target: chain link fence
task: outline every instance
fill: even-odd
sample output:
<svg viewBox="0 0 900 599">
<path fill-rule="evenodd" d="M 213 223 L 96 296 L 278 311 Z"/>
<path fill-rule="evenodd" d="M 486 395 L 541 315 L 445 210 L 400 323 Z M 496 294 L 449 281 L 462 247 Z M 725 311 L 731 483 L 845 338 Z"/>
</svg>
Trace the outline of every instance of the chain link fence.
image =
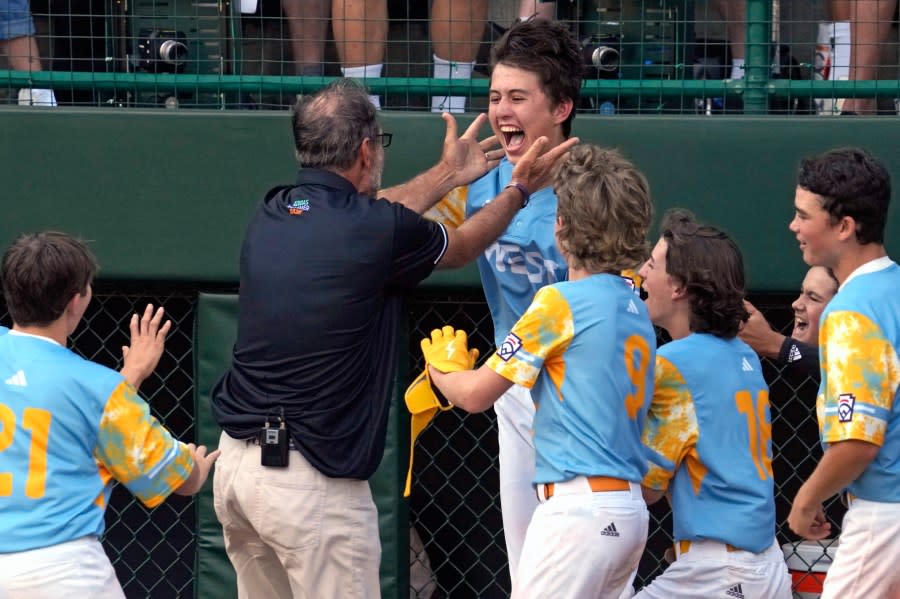
<svg viewBox="0 0 900 599">
<path fill-rule="evenodd" d="M 410 506 L 410 526 L 423 544 L 411 566 L 414 573 L 410 597 L 420 599 L 508 597 L 510 589 L 499 500 L 496 426 L 493 410 L 468 416 L 461 409 L 441 414 L 419 438 Z M 121 368 L 121 347 L 128 343 L 128 325 L 131 314 L 142 311 L 147 303 L 164 306 L 173 326 L 157 371 L 142 386 L 141 393 L 151 404 L 151 410 L 180 440 L 194 439 L 192 335 L 195 304 L 195 290 L 98 285 L 92 303 L 70 342 L 73 350 L 87 358 L 113 368 Z M 195 517 L 192 498 L 173 496 L 152 511 L 143 507 L 122 486 L 115 487 L 106 516 L 107 529 L 103 542 L 128 599 L 194 597 Z M 764 360 L 765 373 L 771 386 L 778 539 L 782 544 L 794 538 L 785 527 L 790 501 L 821 455 L 813 405 L 816 386 L 811 380 L 794 380 Z M 422 293 L 409 303 L 410 375 L 423 367 L 418 341 L 433 329 L 448 323 L 470 332 L 470 341 L 485 357 L 492 351 L 492 323 L 481 292 L 455 292 L 444 294 Z M 666 501 L 652 506 L 649 538 L 635 585 L 644 586 L 665 569 L 664 551 L 671 545 L 671 518 Z M 776 327 L 788 332 L 792 316 L 789 297 L 766 296 L 752 299 Z M 844 509 L 835 498 L 826 509 L 837 532 Z M 0 305 L 3 325 L 10 325 L 4 306 Z"/>
<path fill-rule="evenodd" d="M 86 358 L 114 369 L 122 368 L 121 348 L 129 343 L 129 324 L 132 313 L 142 313 L 148 303 L 164 306 L 173 326 L 167 340 L 165 352 L 155 372 L 141 385 L 141 394 L 150 404 L 152 413 L 180 440 L 193 440 L 195 419 L 193 396 L 192 338 L 194 311 L 194 292 L 185 290 L 140 288 L 123 285 L 112 287 L 98 285 L 82 322 L 70 339 L 70 349 Z M 192 498 L 173 495 L 155 509 L 146 509 L 123 486 L 115 485 L 105 516 L 106 528 L 103 545 L 115 568 L 117 576 L 128 599 L 151 598 L 191 599 L 194 595 L 195 516 Z M 0 298 L 0 312 L 4 326 L 11 326 L 4 302 Z"/>
<path fill-rule="evenodd" d="M 421 599 L 509 597 L 510 589 L 499 502 L 496 420 L 493 411 L 468 415 L 460 409 L 440 414 L 420 436 L 417 442 L 410 510 L 411 525 L 425 549 L 414 556 L 413 570 L 421 572 L 412 578 L 411 597 Z M 773 461 L 776 489 L 777 537 L 780 545 L 796 539 L 786 526 L 790 503 L 803 481 L 809 476 L 821 456 L 814 404 L 818 382 L 804 377 L 801 381 L 763 359 L 764 373 L 771 389 Z M 430 295 L 417 297 L 411 306 L 410 331 L 410 373 L 419 373 L 424 366 L 418 342 L 446 323 L 469 332 L 470 345 L 478 348 L 483 359 L 493 350 L 493 328 L 488 310 L 479 291 L 470 295 Z M 647 547 L 641 560 L 635 585 L 640 589 L 663 571 L 667 564 L 663 555 L 672 544 L 671 510 L 665 500 L 650 507 L 651 518 Z M 775 328 L 789 335 L 794 317 L 789 306 L 794 297 L 769 295 L 751 298 Z M 826 507 L 836 535 L 845 509 L 836 497 Z M 812 569 L 814 560 L 805 555 L 796 555 L 799 570 Z M 807 581 L 803 573 L 797 577 L 798 583 Z"/>
</svg>

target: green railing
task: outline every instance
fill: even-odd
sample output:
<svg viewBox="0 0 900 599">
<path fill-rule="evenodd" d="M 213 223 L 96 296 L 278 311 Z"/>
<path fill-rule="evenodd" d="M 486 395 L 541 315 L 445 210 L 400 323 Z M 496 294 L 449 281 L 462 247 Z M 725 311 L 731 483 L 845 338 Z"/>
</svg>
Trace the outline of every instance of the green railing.
<svg viewBox="0 0 900 599">
<path fill-rule="evenodd" d="M 70 104 L 130 106 L 163 106 L 162 96 L 182 99 L 168 106 L 219 108 L 289 106 L 292 95 L 319 89 L 339 73 L 335 50 L 326 51 L 325 76 L 295 77 L 289 49 L 290 33 L 276 7 L 241 16 L 233 3 L 203 4 L 190 0 L 101 4 L 95 0 L 93 12 L 74 8 L 71 16 L 94 21 L 89 31 L 70 30 L 67 35 L 51 30 L 37 33 L 42 46 L 56 48 L 94 43 L 87 69 L 74 49 L 62 60 L 55 49 L 43 58 L 51 67 L 42 72 L 0 70 L 0 92 L 24 87 L 53 88 Z M 622 62 L 614 75 L 591 69 L 583 85 L 581 111 L 594 111 L 608 98 L 620 104 L 619 112 L 683 114 L 698 112 L 693 100 L 713 97 L 725 100 L 726 112 L 760 115 L 770 113 L 810 114 L 813 98 L 874 98 L 883 101 L 900 97 L 896 36 L 881 51 L 887 57 L 878 80 L 836 81 L 814 80 L 815 23 L 825 15 L 810 9 L 798 16 L 790 1 L 780 0 L 781 14 L 773 14 L 773 0 L 746 0 L 745 78 L 728 80 L 727 41 L 698 38 L 705 13 L 699 0 L 559 0 L 557 14 L 586 45 L 600 33 L 620 50 Z M 389 0 L 389 32 L 384 76 L 364 80 L 373 93 L 396 98 L 383 104 L 389 109 L 418 109 L 428 105 L 409 100 L 409 96 L 462 95 L 474 100 L 486 98 L 488 85 L 484 69 L 489 46 L 503 30 L 492 21 L 487 21 L 473 80 L 431 79 L 428 17 L 409 0 Z M 136 57 L 141 34 L 153 27 L 185 30 L 186 60 L 177 66 L 153 67 Z M 695 56 L 713 54 L 722 56 L 721 79 L 694 79 Z M 788 74 L 776 72 L 784 40 L 792 53 Z M 49 12 L 35 16 L 52 23 L 67 15 Z M 792 30 L 791 39 L 781 40 L 779 30 Z M 471 110 L 480 110 L 483 105 L 470 101 Z M 266 103 L 259 96 L 274 96 L 276 100 Z M 332 39 L 320 40 L 331 49 Z"/>
</svg>

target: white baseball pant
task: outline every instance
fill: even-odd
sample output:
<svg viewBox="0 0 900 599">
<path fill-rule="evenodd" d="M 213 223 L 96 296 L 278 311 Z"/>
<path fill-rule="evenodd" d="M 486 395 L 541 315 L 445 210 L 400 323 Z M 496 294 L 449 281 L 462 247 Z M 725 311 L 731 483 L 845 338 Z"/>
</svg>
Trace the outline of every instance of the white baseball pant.
<svg viewBox="0 0 900 599">
<path fill-rule="evenodd" d="M 635 595 L 635 599 L 694 599 L 702 597 L 729 599 L 792 599 L 791 580 L 782 552 L 776 540 L 766 551 L 758 553 L 731 549 L 723 543 L 710 540 L 692 541 L 689 549 L 684 553 L 676 546 L 677 559 L 649 585 Z"/>
<path fill-rule="evenodd" d="M 592 492 L 583 476 L 570 481 L 555 484 L 554 495 L 537 507 L 529 527 L 519 566 L 519 572 L 512 593 L 512 599 L 605 599 L 632 595 L 631 584 L 645 546 L 648 532 L 648 512 L 638 483 L 631 483 L 631 490 Z"/>
<path fill-rule="evenodd" d="M 499 472 L 502 519 L 511 580 L 515 589 L 520 558 L 528 527 L 538 503 L 533 484 L 535 472 L 535 452 L 532 435 L 532 429 L 535 411 L 530 392 L 527 388 L 514 384 L 494 405 L 498 424 Z"/>
<path fill-rule="evenodd" d="M 849 508 L 844 518 L 835 558 L 826 575 L 821 599 L 869 599 L 873 598 L 900 599 L 900 569 L 895 562 L 900 554 L 900 503 L 873 502 L 856 498 L 850 500 Z"/>
<path fill-rule="evenodd" d="M 113 567 L 97 537 L 87 536 L 71 541 L 37 549 L 13 553 L 0 554 L 0 599 L 73 599 L 80 598 L 103 599 L 124 599 L 125 595 L 118 581 Z"/>
</svg>

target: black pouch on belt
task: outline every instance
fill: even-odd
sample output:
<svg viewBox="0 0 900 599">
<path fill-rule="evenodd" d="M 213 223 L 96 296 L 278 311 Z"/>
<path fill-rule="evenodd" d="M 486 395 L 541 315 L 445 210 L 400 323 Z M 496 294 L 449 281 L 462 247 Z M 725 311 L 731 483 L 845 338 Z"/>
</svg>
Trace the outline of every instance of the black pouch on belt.
<svg viewBox="0 0 900 599">
<path fill-rule="evenodd" d="M 267 419 L 264 428 L 259 431 L 259 443 L 261 450 L 261 465 L 268 467 L 287 467 L 289 463 L 289 445 L 286 427 L 283 419 L 279 419 L 278 426 L 271 426 Z"/>
</svg>

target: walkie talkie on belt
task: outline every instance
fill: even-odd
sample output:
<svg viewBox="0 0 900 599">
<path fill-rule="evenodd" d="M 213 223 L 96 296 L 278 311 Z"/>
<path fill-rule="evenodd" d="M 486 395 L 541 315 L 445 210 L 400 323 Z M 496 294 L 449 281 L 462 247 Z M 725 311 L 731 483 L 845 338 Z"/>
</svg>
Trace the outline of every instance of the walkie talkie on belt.
<svg viewBox="0 0 900 599">
<path fill-rule="evenodd" d="M 280 413 L 277 425 L 272 425 L 267 415 L 264 426 L 259 433 L 259 444 L 261 448 L 261 465 L 268 467 L 287 467 L 289 463 L 289 445 L 287 432 L 284 417 L 284 412 L 283 407 L 279 407 Z"/>
</svg>

